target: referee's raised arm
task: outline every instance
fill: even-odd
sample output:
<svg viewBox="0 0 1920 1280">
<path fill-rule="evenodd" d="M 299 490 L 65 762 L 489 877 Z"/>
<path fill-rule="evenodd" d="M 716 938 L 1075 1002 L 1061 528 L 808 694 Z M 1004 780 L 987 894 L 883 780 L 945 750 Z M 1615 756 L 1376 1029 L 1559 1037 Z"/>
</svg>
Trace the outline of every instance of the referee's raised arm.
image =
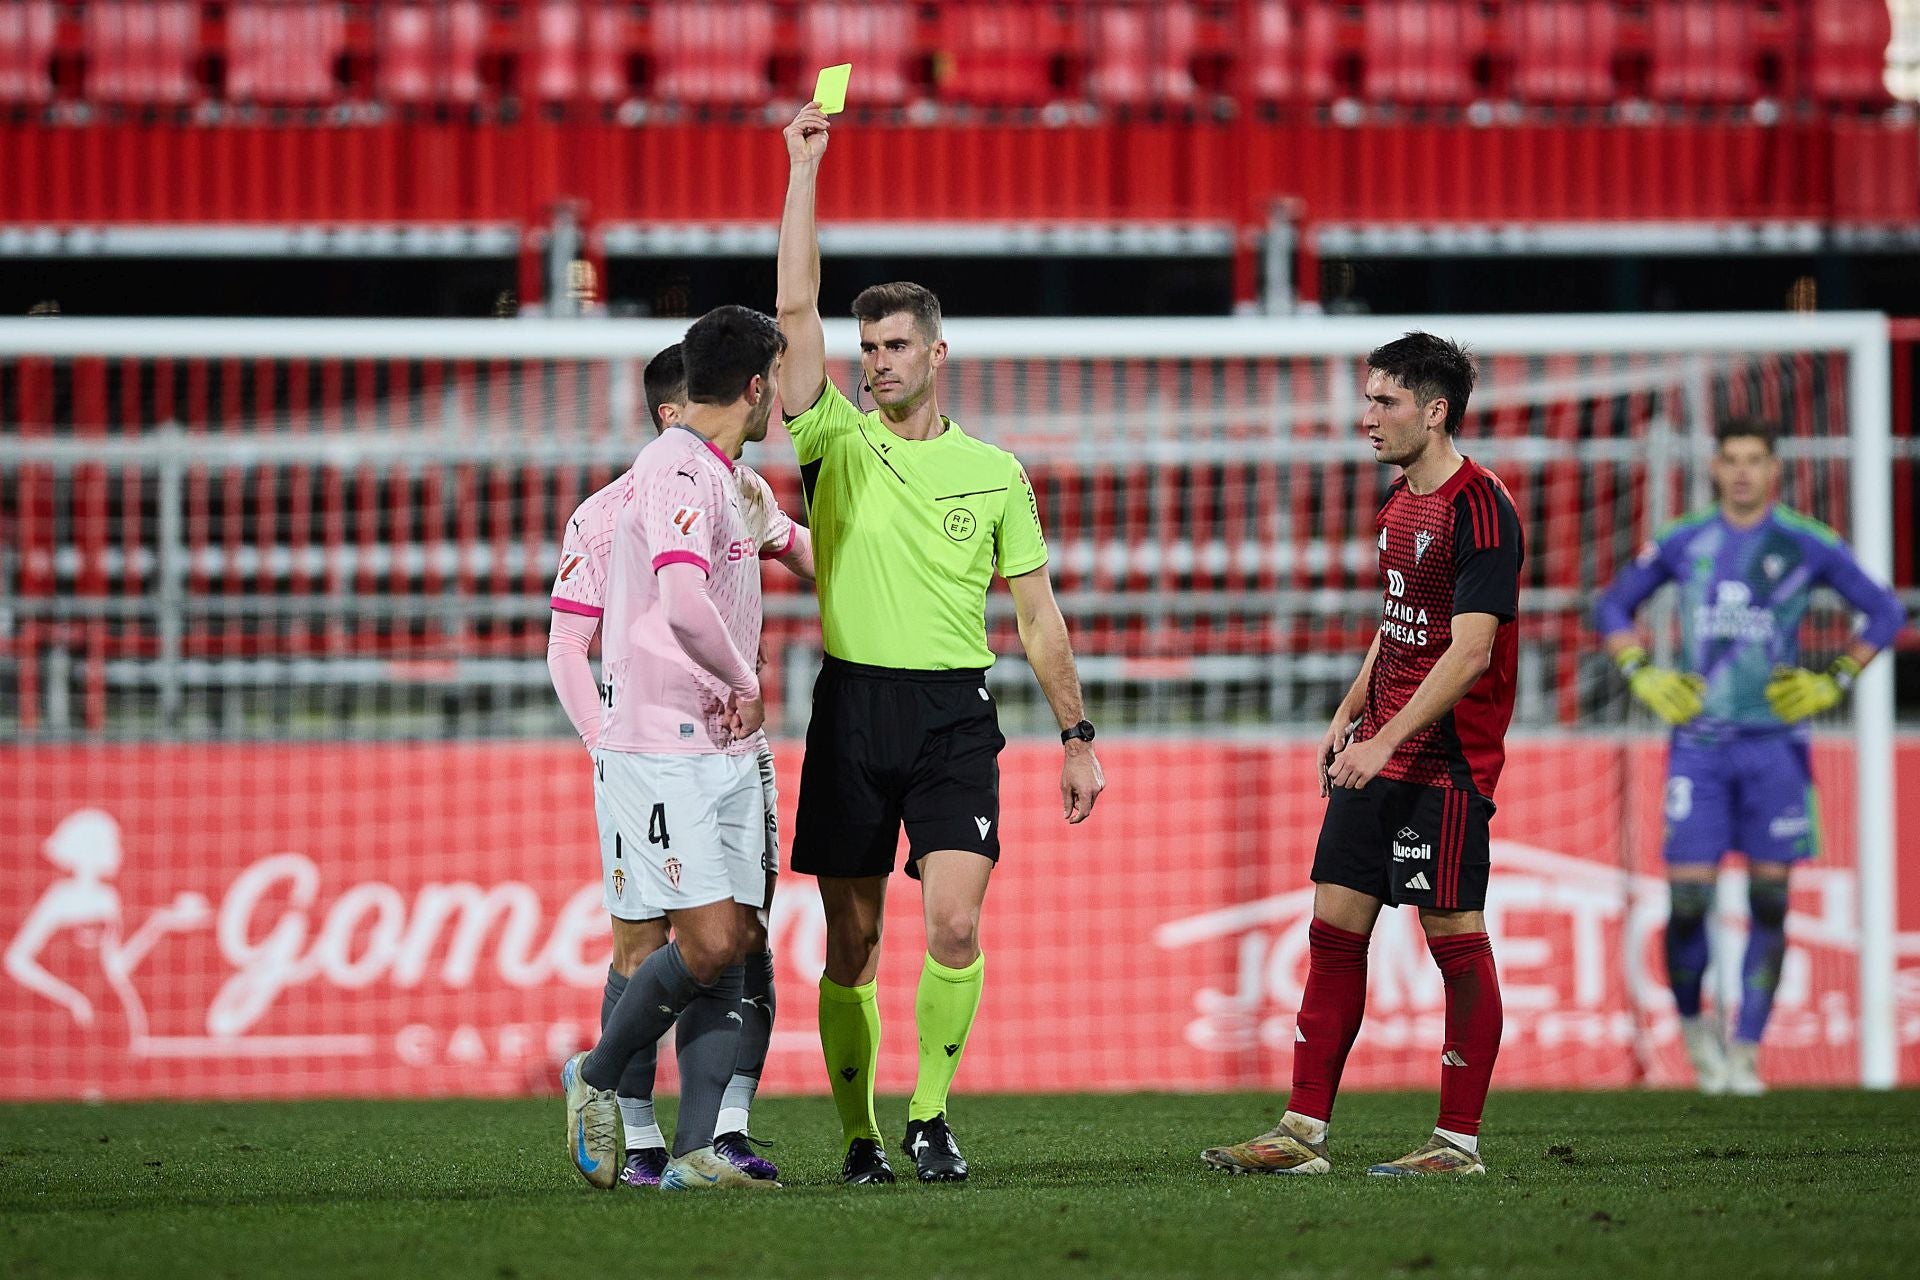
<svg viewBox="0 0 1920 1280">
<path fill-rule="evenodd" d="M 790 417 L 801 413 L 818 401 L 826 382 L 824 329 L 818 310 L 820 263 L 815 213 L 818 168 L 828 144 L 830 122 L 815 103 L 809 103 L 783 131 L 791 166 L 778 243 L 776 319 L 788 344 L 776 376 L 784 413 Z"/>
</svg>

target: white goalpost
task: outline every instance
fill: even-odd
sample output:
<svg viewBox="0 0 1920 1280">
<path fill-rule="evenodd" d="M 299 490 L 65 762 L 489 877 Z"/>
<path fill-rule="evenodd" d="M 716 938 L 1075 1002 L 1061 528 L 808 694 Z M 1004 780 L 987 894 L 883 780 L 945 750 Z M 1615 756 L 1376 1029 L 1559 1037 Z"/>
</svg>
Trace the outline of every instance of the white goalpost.
<svg viewBox="0 0 1920 1280">
<path fill-rule="evenodd" d="M 1781 423 L 1786 501 L 1838 529 L 1871 575 L 1890 581 L 1894 556 L 1889 328 L 1878 313 L 1542 316 L 948 320 L 942 407 L 969 431 L 1014 449 L 1033 474 L 1100 741 L 1163 750 L 1164 774 L 1128 784 L 1200 796 L 1203 753 L 1238 763 L 1228 792 L 1277 787 L 1252 749 L 1318 730 L 1378 619 L 1371 522 L 1386 483 L 1356 439 L 1365 352 L 1416 327 L 1466 342 L 1482 363 L 1462 446 L 1508 480 L 1529 531 L 1516 737 L 1494 834 L 1539 870 L 1538 902 L 1557 902 L 1553 867 L 1616 886 L 1623 904 L 1604 913 L 1615 972 L 1582 976 L 1527 1043 L 1582 1084 L 1582 1052 L 1633 1040 L 1634 1080 L 1671 1084 L 1675 1050 L 1648 945 L 1659 883 L 1659 726 L 1632 705 L 1590 631 L 1592 596 L 1659 525 L 1711 499 L 1705 470 L 1715 416 L 1738 412 Z M 36 781 L 32 753 L 105 742 L 212 751 L 234 744 L 539 743 L 565 735 L 542 658 L 560 524 L 573 505 L 625 465 L 647 434 L 640 370 L 686 326 L 671 320 L 360 321 L 0 319 L 0 489 L 21 533 L 0 555 L 0 721 L 29 763 L 0 785 L 0 810 L 18 814 Z M 1817 724 L 1816 765 L 1852 803 L 1829 818 L 1853 861 L 1820 871 L 1820 910 L 1795 915 L 1828 949 L 1793 973 L 1804 1079 L 1847 1077 L 1878 1090 L 1898 1084 L 1895 664 L 1883 658 L 1860 675 L 1847 710 Z M 782 740 L 799 738 L 819 642 L 809 595 L 769 586 L 768 629 Z M 1223 847 L 1296 853 L 1306 803 L 1291 797 L 1284 823 L 1248 807 L 1187 816 Z M 1044 711 L 1020 662 L 1007 660 L 992 674 L 1009 738 L 1045 735 Z M 1182 939 L 1280 907 L 1229 905 L 1275 889 L 1253 870 L 1218 873 L 1222 905 L 1173 929 Z M 1857 955 L 1857 1038 L 1829 1042 L 1819 998 Z M 1165 803 L 1105 836 L 1145 860 L 1172 838 Z M 790 509 L 802 505 L 790 450 L 778 433 L 754 457 Z M 850 395 L 859 384 L 853 321 L 827 320 L 831 372 Z M 1808 649 L 1823 654 L 1844 644 L 1848 616 L 1828 601 L 1808 621 Z M 1573 926 L 1536 949 L 1541 973 L 1575 964 Z M 258 785 L 308 790 L 321 813 L 327 780 L 287 769 Z M 1004 595 L 988 601 L 996 651 L 1017 656 Z M 24 1043 L 38 1025 L 0 1000 L 0 1033 Z M 39 849 L 49 833 L 0 820 L 11 848 Z M 1675 643 L 1671 611 L 1648 612 L 1657 646 Z M 0 904 L 32 899 L 39 880 L 0 888 Z"/>
</svg>

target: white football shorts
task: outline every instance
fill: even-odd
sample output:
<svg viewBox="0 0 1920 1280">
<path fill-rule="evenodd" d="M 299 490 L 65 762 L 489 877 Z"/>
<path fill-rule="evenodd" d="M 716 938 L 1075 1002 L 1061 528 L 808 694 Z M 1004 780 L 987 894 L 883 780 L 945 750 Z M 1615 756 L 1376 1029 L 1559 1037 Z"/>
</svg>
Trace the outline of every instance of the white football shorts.
<svg viewBox="0 0 1920 1280">
<path fill-rule="evenodd" d="M 596 807 L 601 819 L 604 900 L 611 915 L 628 920 L 654 919 L 666 911 L 690 909 L 729 899 L 759 909 L 765 905 L 769 829 L 761 763 L 756 757 L 718 754 L 645 754 L 596 751 Z"/>
</svg>

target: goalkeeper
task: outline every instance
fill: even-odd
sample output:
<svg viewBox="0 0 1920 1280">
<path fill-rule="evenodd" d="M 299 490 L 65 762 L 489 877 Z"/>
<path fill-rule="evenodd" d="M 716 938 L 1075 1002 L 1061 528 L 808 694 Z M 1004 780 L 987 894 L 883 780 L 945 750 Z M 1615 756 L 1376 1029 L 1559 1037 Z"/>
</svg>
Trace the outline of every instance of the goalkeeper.
<svg viewBox="0 0 1920 1280">
<path fill-rule="evenodd" d="M 1771 500 L 1780 470 L 1770 426 L 1739 419 L 1719 426 L 1711 469 L 1720 504 L 1670 524 L 1600 597 L 1595 612 L 1598 630 L 1636 697 L 1673 728 L 1665 800 L 1665 844 L 1671 903 L 1664 953 L 1688 1051 L 1702 1092 L 1763 1093 L 1756 1060 L 1784 958 L 1789 867 L 1819 851 L 1818 811 L 1809 768 L 1808 718 L 1839 704 L 1863 666 L 1892 641 L 1905 619 L 1894 593 L 1868 576 L 1832 529 Z M 1719 860 L 1729 850 L 1746 856 L 1751 930 L 1742 967 L 1742 1000 L 1730 1042 L 1701 1012 L 1702 977 L 1708 961 L 1708 924 Z M 1849 650 L 1818 672 L 1799 665 L 1798 636 L 1813 588 L 1825 583 L 1867 617 Z M 1685 671 L 1653 666 L 1633 627 L 1635 610 L 1669 580 L 1680 588 Z"/>
</svg>

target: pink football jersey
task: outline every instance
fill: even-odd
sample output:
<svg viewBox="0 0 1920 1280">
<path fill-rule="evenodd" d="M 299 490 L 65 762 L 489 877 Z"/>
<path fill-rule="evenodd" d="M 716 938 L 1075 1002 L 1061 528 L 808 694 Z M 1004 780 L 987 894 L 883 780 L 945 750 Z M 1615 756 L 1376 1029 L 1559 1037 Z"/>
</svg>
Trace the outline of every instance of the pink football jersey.
<svg viewBox="0 0 1920 1280">
<path fill-rule="evenodd" d="M 581 502 L 569 518 L 562 537 L 561 558 L 551 593 L 551 607 L 556 611 L 598 618 L 603 614 L 614 525 L 620 513 L 631 499 L 633 488 L 632 470 L 628 470 Z"/>
<path fill-rule="evenodd" d="M 709 593 L 736 648 L 751 664 L 758 654 L 762 614 L 759 562 L 763 543 L 744 515 L 733 462 L 692 429 L 673 427 L 642 449 L 630 473 L 632 492 L 614 520 L 604 602 L 603 661 L 606 709 L 598 745 L 609 750 L 646 753 L 747 753 L 757 750 L 761 737 L 731 742 L 724 721 L 729 689 L 684 652 L 668 624 L 658 588 L 657 570 L 674 563 L 692 564 L 707 575 Z"/>
</svg>

